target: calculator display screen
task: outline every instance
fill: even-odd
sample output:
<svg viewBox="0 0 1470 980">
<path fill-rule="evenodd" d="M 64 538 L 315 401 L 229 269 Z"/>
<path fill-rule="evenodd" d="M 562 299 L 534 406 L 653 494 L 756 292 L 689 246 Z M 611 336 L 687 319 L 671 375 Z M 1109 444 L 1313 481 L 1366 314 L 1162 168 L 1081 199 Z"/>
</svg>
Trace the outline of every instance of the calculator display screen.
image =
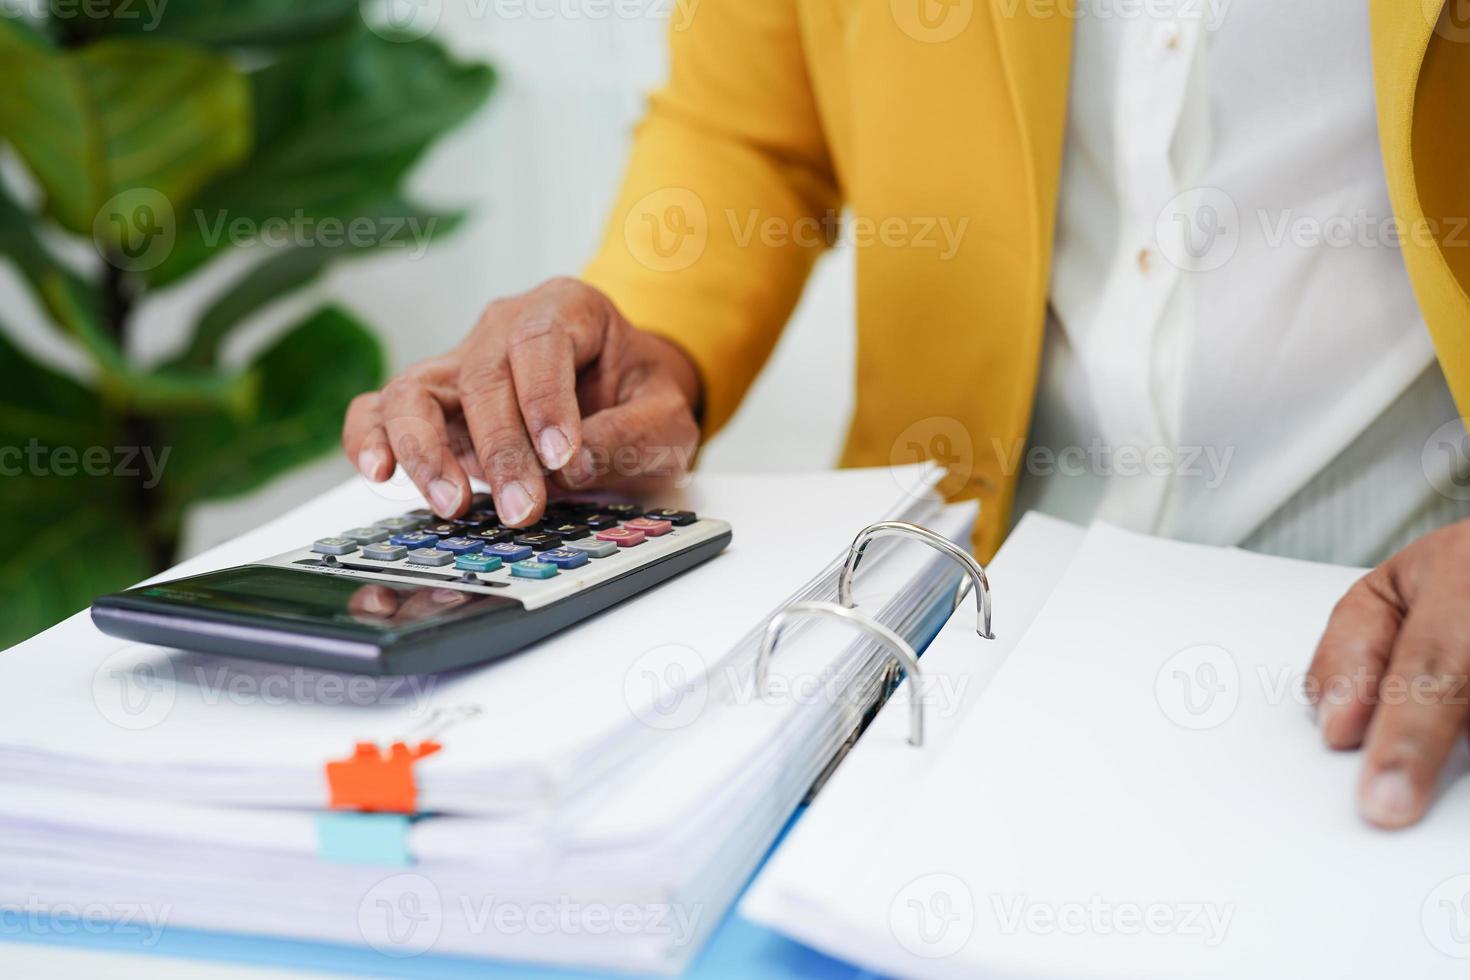
<svg viewBox="0 0 1470 980">
<path fill-rule="evenodd" d="M 517 603 L 504 598 L 427 585 L 365 580 L 327 574 L 254 566 L 246 566 L 137 589 L 134 594 L 147 599 L 232 614 L 249 619 L 285 620 L 365 630 L 377 634 L 397 633 L 458 622 Z"/>
</svg>

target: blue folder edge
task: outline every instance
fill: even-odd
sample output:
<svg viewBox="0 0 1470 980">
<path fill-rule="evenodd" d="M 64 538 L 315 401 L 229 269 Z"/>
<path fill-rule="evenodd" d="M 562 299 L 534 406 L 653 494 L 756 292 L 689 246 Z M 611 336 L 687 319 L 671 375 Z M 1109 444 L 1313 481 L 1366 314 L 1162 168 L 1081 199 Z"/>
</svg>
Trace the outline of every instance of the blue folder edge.
<svg viewBox="0 0 1470 980">
<path fill-rule="evenodd" d="M 25 915 L 23 926 L 0 928 L 0 950 L 6 942 L 60 946 L 352 975 L 432 980 L 583 980 L 629 976 L 539 967 L 515 962 L 435 955 L 398 959 L 361 947 L 166 927 L 155 937 L 133 926 L 117 926 L 68 918 L 36 918 Z M 859 980 L 873 975 L 805 946 L 739 917 L 736 901 L 706 946 L 683 976 L 684 980 L 710 980 L 733 977 L 814 978 L 821 980 Z M 926 619 L 920 651 L 925 650 L 953 611 L 941 602 Z M 363 856 L 356 848 L 382 847 L 382 838 L 374 835 L 366 845 L 355 839 L 337 859 L 355 860 Z M 799 807 L 770 849 L 773 853 L 805 810 Z"/>
</svg>

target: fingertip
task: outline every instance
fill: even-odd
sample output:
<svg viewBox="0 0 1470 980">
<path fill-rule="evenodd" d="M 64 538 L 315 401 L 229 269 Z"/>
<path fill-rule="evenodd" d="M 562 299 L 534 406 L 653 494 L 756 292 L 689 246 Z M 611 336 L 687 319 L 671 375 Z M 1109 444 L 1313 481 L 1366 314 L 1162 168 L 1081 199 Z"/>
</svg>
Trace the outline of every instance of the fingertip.
<svg viewBox="0 0 1470 980">
<path fill-rule="evenodd" d="M 446 518 L 456 517 L 462 508 L 466 493 L 462 485 L 441 476 L 431 481 L 427 489 L 427 496 L 436 514 Z"/>
<path fill-rule="evenodd" d="M 560 470 L 571 460 L 574 448 L 571 440 L 560 426 L 551 425 L 544 428 L 537 439 L 537 450 L 543 464 L 548 468 L 554 471 Z"/>
<path fill-rule="evenodd" d="M 373 482 L 382 482 L 389 477 L 390 463 L 386 453 L 379 447 L 369 447 L 361 450 L 357 457 L 357 467 L 362 476 Z"/>
<path fill-rule="evenodd" d="M 513 481 L 506 484 L 494 495 L 497 512 L 502 522 L 508 526 L 517 527 L 525 525 L 534 515 L 536 503 L 534 497 L 522 481 Z"/>
<path fill-rule="evenodd" d="M 1370 770 L 1365 773 L 1359 788 L 1358 800 L 1359 812 L 1366 821 L 1382 829 L 1399 829 L 1417 823 L 1425 807 L 1408 773 L 1402 769 Z"/>
</svg>

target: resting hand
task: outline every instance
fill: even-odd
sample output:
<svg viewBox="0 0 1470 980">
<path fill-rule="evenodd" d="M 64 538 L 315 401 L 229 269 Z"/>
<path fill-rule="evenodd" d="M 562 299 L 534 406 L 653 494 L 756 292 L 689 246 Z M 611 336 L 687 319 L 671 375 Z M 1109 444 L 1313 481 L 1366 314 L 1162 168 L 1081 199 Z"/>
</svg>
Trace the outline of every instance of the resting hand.
<svg viewBox="0 0 1470 980">
<path fill-rule="evenodd" d="M 1365 764 L 1358 792 L 1358 808 L 1368 821 L 1389 829 L 1415 824 L 1429 808 L 1442 770 L 1458 738 L 1465 736 L 1470 702 L 1470 520 L 1449 526 L 1419 539 L 1360 580 L 1335 608 L 1311 666 L 1309 690 L 1314 698 L 1324 739 L 1335 749 L 1365 748 Z"/>
</svg>

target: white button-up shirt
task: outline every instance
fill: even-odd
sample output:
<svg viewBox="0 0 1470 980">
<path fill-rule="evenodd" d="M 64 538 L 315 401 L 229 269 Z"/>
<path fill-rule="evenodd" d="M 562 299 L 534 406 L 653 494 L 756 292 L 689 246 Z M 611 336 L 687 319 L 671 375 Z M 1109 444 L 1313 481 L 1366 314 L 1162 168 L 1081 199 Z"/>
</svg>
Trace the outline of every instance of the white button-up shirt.
<svg viewBox="0 0 1470 980">
<path fill-rule="evenodd" d="M 1343 561 L 1372 562 L 1424 531 L 1470 511 L 1449 472 L 1465 453 L 1435 447 L 1458 416 L 1440 373 L 1397 246 L 1376 129 L 1367 4 L 1325 0 L 1080 0 L 1045 358 L 1019 508 L 1035 507 L 1076 520 L 1099 518 L 1149 533 Z"/>
</svg>

